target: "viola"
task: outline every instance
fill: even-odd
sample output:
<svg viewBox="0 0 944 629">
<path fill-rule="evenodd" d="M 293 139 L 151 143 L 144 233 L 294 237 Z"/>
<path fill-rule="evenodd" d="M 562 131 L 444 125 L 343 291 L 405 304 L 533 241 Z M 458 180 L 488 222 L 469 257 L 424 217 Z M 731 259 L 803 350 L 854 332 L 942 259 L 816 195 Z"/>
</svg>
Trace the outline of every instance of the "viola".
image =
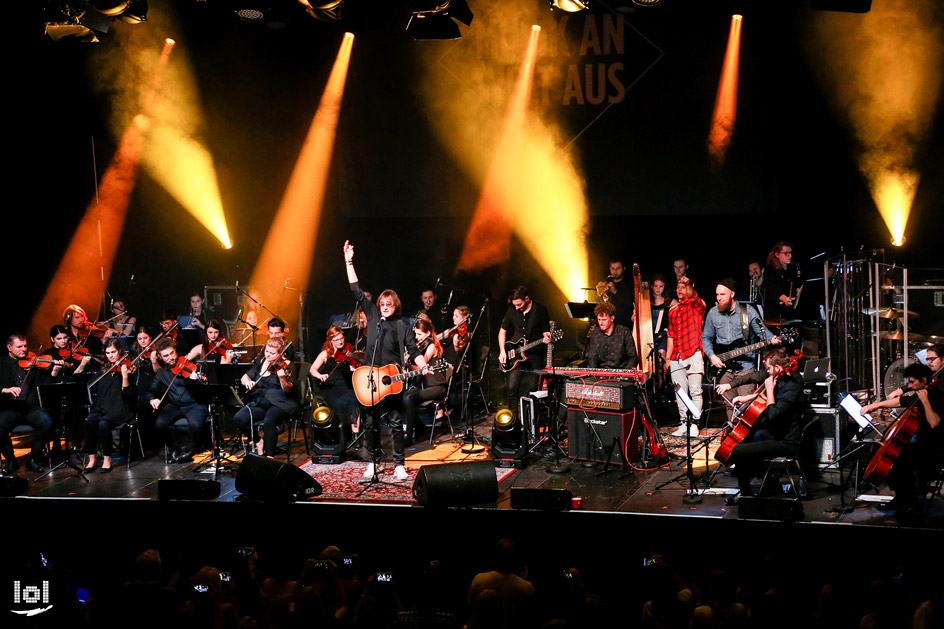
<svg viewBox="0 0 944 629">
<path fill-rule="evenodd" d="M 291 373 L 291 362 L 282 355 L 269 365 L 268 370 L 272 374 L 282 369 L 285 373 L 286 377 L 290 377 Z"/>
<path fill-rule="evenodd" d="M 109 371 L 113 377 L 117 377 L 121 375 L 121 367 L 123 366 L 127 367 L 128 373 L 131 374 L 135 372 L 138 366 L 130 359 L 125 356 L 110 366 Z"/>
<path fill-rule="evenodd" d="M 41 369 L 48 369 L 52 367 L 55 361 L 54 357 L 47 355 L 38 355 L 32 352 L 28 352 L 27 358 L 18 360 L 18 365 L 23 369 L 29 370 L 34 367 L 38 367 Z"/>
<path fill-rule="evenodd" d="M 76 335 L 82 338 L 86 338 L 92 337 L 100 339 L 103 338 L 108 331 L 109 327 L 102 325 L 95 324 L 93 325 L 88 325 L 85 327 L 77 330 Z"/>
</svg>

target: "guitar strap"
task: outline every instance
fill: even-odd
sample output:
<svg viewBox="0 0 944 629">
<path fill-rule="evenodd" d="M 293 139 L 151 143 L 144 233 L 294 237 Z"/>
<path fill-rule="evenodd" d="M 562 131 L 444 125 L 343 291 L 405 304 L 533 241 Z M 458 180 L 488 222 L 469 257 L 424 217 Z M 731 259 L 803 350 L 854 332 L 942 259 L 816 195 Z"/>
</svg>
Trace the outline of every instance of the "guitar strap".
<svg viewBox="0 0 944 629">
<path fill-rule="evenodd" d="M 742 336 L 745 344 L 750 344 L 750 321 L 748 313 L 747 305 L 739 302 Z"/>
<path fill-rule="evenodd" d="M 405 343 L 405 322 L 401 319 L 396 320 L 396 326 L 400 347 L 399 358 L 401 370 L 401 373 L 406 373 Z"/>
</svg>

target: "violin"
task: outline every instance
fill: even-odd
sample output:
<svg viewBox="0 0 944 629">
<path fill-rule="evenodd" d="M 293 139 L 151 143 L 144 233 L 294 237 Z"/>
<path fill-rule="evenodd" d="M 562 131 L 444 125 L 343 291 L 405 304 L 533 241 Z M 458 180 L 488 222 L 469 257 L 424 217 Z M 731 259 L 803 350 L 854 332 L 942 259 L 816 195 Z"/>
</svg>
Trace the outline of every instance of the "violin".
<svg viewBox="0 0 944 629">
<path fill-rule="evenodd" d="M 197 373 L 203 381 L 207 378 L 198 371 L 198 366 L 194 363 L 187 360 L 185 356 L 179 356 L 175 365 L 171 368 L 171 372 L 176 376 L 180 376 L 188 379 L 192 374 Z"/>
<path fill-rule="evenodd" d="M 103 338 L 110 328 L 104 325 L 95 324 L 93 325 L 88 325 L 85 327 L 77 330 L 76 336 L 86 339 L 92 337 L 100 339 Z"/>
<path fill-rule="evenodd" d="M 283 356 L 281 356 L 269 365 L 268 370 L 271 373 L 275 373 L 280 370 L 284 370 L 286 378 L 291 376 L 291 362 Z"/>
<path fill-rule="evenodd" d="M 34 367 L 38 367 L 41 369 L 50 369 L 56 360 L 51 356 L 47 355 L 38 355 L 32 352 L 28 352 L 27 358 L 18 360 L 18 366 L 24 369 L 29 370 Z"/>
<path fill-rule="evenodd" d="M 224 338 L 221 338 L 214 342 L 206 352 L 205 356 L 209 357 L 215 354 L 225 357 L 227 352 L 234 350 L 234 345 Z"/>
<path fill-rule="evenodd" d="M 355 351 L 353 347 L 350 343 L 346 343 L 342 348 L 335 350 L 334 355 L 335 360 L 339 363 L 346 362 L 355 368 L 361 366 L 364 361 L 364 351 Z"/>
<path fill-rule="evenodd" d="M 129 375 L 134 373 L 138 366 L 131 360 L 125 356 L 109 367 L 109 372 L 113 377 L 117 377 L 121 375 L 121 367 L 123 366 L 127 367 Z"/>
</svg>

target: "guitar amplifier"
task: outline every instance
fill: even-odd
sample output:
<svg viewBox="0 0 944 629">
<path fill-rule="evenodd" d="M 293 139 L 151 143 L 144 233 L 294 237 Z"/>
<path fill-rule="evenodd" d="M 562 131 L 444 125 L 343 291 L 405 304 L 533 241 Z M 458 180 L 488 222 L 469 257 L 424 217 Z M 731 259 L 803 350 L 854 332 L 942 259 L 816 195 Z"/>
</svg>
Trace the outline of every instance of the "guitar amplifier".
<svg viewBox="0 0 944 629">
<path fill-rule="evenodd" d="M 617 465 L 624 465 L 629 461 L 637 461 L 639 457 L 639 422 L 635 411 L 624 413 L 615 413 L 583 410 L 574 408 L 568 408 L 568 454 L 571 458 L 603 462 L 607 460 L 608 450 L 613 447 L 611 463 Z M 626 460 L 622 459 L 621 448 L 626 448 Z M 619 447 L 614 447 L 614 439 L 619 439 Z"/>
<path fill-rule="evenodd" d="M 635 384 L 631 382 L 608 379 L 587 377 L 579 379 L 568 379 L 565 383 L 565 398 L 567 406 L 576 406 L 592 409 L 602 409 L 610 411 L 625 411 L 634 409 L 634 400 Z"/>
</svg>

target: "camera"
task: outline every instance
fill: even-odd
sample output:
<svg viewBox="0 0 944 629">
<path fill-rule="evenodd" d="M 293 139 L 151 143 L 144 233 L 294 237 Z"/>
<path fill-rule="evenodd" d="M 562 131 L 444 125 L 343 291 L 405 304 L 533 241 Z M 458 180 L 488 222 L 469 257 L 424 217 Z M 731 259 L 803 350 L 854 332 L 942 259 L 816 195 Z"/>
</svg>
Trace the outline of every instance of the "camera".
<svg viewBox="0 0 944 629">
<path fill-rule="evenodd" d="M 196 584 L 198 585 L 194 585 L 194 591 L 200 593 L 205 593 L 209 591 L 209 585 L 203 584 Z"/>
<path fill-rule="evenodd" d="M 249 557 L 253 554 L 254 550 L 252 546 L 244 546 L 237 549 L 237 553 L 242 557 Z"/>
<path fill-rule="evenodd" d="M 376 572 L 376 578 L 377 582 L 389 583 L 393 583 L 393 574 L 389 572 Z"/>
<path fill-rule="evenodd" d="M 221 577 L 221 581 L 224 582 L 230 582 L 231 580 L 231 573 L 229 572 L 222 572 L 220 573 Z"/>
<path fill-rule="evenodd" d="M 656 562 L 654 558 L 650 556 L 650 557 L 643 558 L 643 562 L 642 565 L 645 566 L 650 566 L 655 564 Z"/>
</svg>

